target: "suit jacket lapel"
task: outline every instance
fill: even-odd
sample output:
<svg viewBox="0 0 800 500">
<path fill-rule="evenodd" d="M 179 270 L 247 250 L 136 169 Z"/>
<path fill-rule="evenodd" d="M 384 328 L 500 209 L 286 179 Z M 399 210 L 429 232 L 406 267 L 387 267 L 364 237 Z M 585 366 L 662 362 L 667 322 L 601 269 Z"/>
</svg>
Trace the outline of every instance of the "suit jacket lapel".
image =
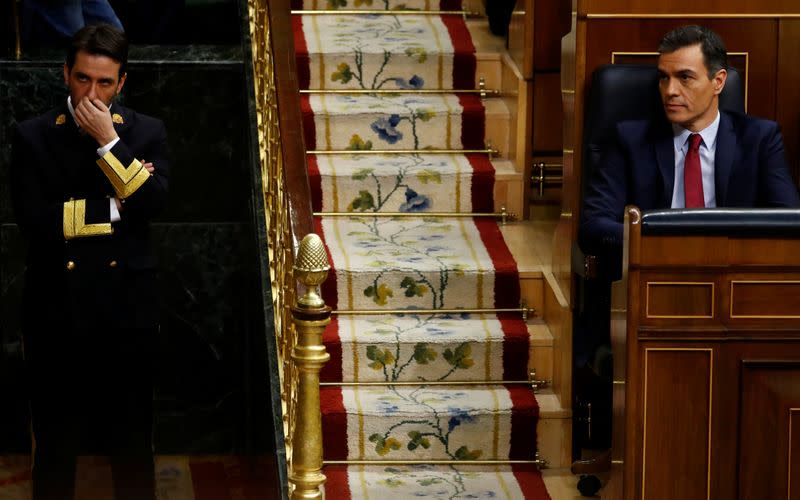
<svg viewBox="0 0 800 500">
<path fill-rule="evenodd" d="M 654 141 L 656 158 L 663 181 L 662 203 L 658 206 L 663 206 L 667 208 L 671 207 L 675 178 L 675 169 L 674 146 L 673 136 L 671 127 L 667 121 L 666 126 L 657 128 Z"/>
<path fill-rule="evenodd" d="M 719 127 L 717 135 L 714 170 L 715 174 L 715 184 L 716 204 L 721 207 L 726 205 L 727 201 L 727 192 L 734 159 L 738 145 L 731 120 L 725 113 L 721 113 Z"/>
</svg>

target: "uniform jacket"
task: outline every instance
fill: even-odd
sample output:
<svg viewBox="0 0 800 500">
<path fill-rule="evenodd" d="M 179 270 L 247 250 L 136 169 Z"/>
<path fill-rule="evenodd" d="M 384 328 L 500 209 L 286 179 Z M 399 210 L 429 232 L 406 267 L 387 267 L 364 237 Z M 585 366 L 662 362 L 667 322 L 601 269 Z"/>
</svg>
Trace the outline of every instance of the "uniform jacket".
<svg viewBox="0 0 800 500">
<path fill-rule="evenodd" d="M 601 254 L 622 245 L 624 206 L 631 204 L 645 210 L 670 208 L 674 185 L 674 148 L 672 127 L 667 119 L 656 121 L 625 121 L 617 125 L 615 142 L 604 155 L 597 170 L 592 174 L 585 197 L 580 234 L 581 245 L 586 253 Z M 716 201 L 718 207 L 800 207 L 800 199 L 785 162 L 783 141 L 777 123 L 744 115 L 722 111 L 720 117 L 714 167 Z"/>
<path fill-rule="evenodd" d="M 165 127 L 161 121 L 115 104 L 111 109 L 114 125 L 120 139 L 102 159 L 97 154 L 98 143 L 87 135 L 81 134 L 65 104 L 38 117 L 19 123 L 14 137 L 11 171 L 11 192 L 17 223 L 28 244 L 23 320 L 23 326 L 49 325 L 55 322 L 67 322 L 76 327 L 152 327 L 156 321 L 156 301 L 154 297 L 154 280 L 156 260 L 149 243 L 149 222 L 165 207 L 169 171 Z M 121 221 L 110 223 L 110 197 L 122 199 Z M 143 166 L 143 162 L 152 162 L 156 170 L 151 176 Z"/>
</svg>

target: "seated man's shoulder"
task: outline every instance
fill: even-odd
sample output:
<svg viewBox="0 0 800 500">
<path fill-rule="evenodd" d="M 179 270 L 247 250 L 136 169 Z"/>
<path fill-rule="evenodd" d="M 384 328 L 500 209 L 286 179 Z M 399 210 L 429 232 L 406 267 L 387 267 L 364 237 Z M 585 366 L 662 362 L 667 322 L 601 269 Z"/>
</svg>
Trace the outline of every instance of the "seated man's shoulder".
<svg viewBox="0 0 800 500">
<path fill-rule="evenodd" d="M 648 120 L 644 119 L 637 119 L 635 120 L 625 120 L 616 123 L 616 133 L 621 143 L 622 142 L 638 143 L 644 141 L 650 141 L 654 135 L 662 134 L 670 128 L 661 121 Z"/>
<path fill-rule="evenodd" d="M 736 112 L 725 111 L 724 113 L 730 121 L 733 128 L 739 136 L 759 135 L 772 134 L 779 130 L 779 125 L 774 121 L 745 114 Z"/>
</svg>

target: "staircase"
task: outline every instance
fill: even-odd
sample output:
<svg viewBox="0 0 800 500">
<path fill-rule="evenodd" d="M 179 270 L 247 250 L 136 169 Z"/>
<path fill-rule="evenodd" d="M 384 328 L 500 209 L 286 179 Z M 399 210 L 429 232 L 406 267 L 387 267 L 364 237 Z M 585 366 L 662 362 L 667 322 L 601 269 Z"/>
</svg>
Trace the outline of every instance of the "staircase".
<svg viewBox="0 0 800 500">
<path fill-rule="evenodd" d="M 293 24 L 307 158 L 316 231 L 325 240 L 333 270 L 323 288 L 323 297 L 336 313 L 323 338 L 331 359 L 321 374 L 326 494 L 333 498 L 367 499 L 389 494 L 401 498 L 482 498 L 493 493 L 502 498 L 550 498 L 539 466 L 566 467 L 570 461 L 569 361 L 570 354 L 568 308 L 548 265 L 554 222 L 507 222 L 509 213 L 524 214 L 524 176 L 516 142 L 524 120 L 516 118 L 522 98 L 506 91 L 524 85 L 499 41 L 489 35 L 486 21 L 438 11 L 476 10 L 455 0 L 294 0 Z"/>
</svg>

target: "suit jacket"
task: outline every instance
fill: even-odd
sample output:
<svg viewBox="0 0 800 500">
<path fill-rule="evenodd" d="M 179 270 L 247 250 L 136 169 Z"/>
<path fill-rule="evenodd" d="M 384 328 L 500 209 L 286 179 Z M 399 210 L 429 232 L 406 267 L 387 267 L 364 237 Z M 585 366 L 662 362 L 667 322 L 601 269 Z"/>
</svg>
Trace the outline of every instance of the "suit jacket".
<svg viewBox="0 0 800 500">
<path fill-rule="evenodd" d="M 28 243 L 25 291 L 23 301 L 23 328 L 50 327 L 54 323 L 69 324 L 77 328 L 104 327 L 153 327 L 157 320 L 154 281 L 156 260 L 149 244 L 149 221 L 165 207 L 169 171 L 165 128 L 162 122 L 115 104 L 111 109 L 115 128 L 120 139 L 103 159 L 97 156 L 98 145 L 91 137 L 81 134 L 65 104 L 47 113 L 18 124 L 14 138 L 11 169 L 11 194 L 17 222 Z M 110 197 L 122 199 L 121 221 L 110 223 Z M 140 160 L 154 163 L 155 171 L 151 177 Z"/>
<path fill-rule="evenodd" d="M 658 121 L 627 121 L 617 124 L 616 139 L 603 156 L 599 166 L 592 174 L 585 197 L 579 240 L 582 248 L 586 253 L 601 254 L 618 251 L 622 246 L 624 206 L 632 204 L 643 210 L 671 208 L 675 169 L 673 133 L 670 123 L 665 118 Z M 718 207 L 800 207 L 800 198 L 786 166 L 782 137 L 777 123 L 740 114 L 722 111 L 720 117 L 714 165 L 716 202 Z"/>
</svg>

